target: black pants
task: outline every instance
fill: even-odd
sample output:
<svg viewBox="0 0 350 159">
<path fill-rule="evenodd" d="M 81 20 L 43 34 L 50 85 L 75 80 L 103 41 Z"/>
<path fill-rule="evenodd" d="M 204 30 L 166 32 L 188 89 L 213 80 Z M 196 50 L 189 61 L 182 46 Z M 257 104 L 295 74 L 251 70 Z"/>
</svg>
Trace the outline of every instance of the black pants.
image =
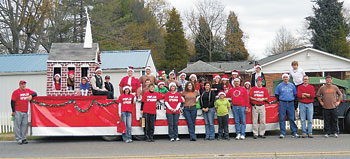
<svg viewBox="0 0 350 159">
<path fill-rule="evenodd" d="M 151 139 L 153 139 L 154 133 L 154 127 L 156 118 L 156 114 L 154 114 L 144 113 L 143 116 L 145 119 L 145 125 L 144 132 L 145 138 L 146 140 Z"/>
<path fill-rule="evenodd" d="M 332 134 L 339 133 L 338 123 L 338 119 L 337 108 L 333 109 L 323 109 L 324 125 L 324 132 L 327 134 Z"/>
<path fill-rule="evenodd" d="M 219 126 L 218 133 L 218 137 L 220 138 L 225 137 L 223 138 L 228 138 L 229 136 L 228 124 L 229 120 L 229 115 L 224 115 L 226 116 L 217 116 Z"/>
<path fill-rule="evenodd" d="M 107 99 L 114 99 L 113 94 L 112 92 L 102 91 L 96 91 L 94 90 L 92 91 L 93 95 L 107 95 Z"/>
</svg>

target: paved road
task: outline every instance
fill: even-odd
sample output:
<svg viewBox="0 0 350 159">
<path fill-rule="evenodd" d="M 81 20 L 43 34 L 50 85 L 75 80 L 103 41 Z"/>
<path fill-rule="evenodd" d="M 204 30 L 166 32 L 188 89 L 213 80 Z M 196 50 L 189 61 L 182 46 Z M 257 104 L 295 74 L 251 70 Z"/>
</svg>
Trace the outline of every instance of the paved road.
<svg viewBox="0 0 350 159">
<path fill-rule="evenodd" d="M 245 140 L 215 141 L 205 141 L 201 138 L 196 142 L 191 142 L 184 136 L 180 142 L 170 142 L 164 137 L 158 139 L 153 143 L 149 143 L 142 141 L 135 141 L 131 144 L 127 144 L 120 141 L 107 142 L 95 137 L 86 138 L 46 138 L 33 140 L 27 145 L 18 145 L 14 142 L 0 142 L 0 158 L 55 158 L 73 159 L 88 158 L 92 159 L 99 158 L 301 158 L 328 158 L 332 159 L 337 158 L 350 158 L 350 134 L 341 134 L 339 138 L 329 138 L 327 139 L 320 135 L 316 135 L 313 139 L 292 138 L 288 136 L 284 139 L 279 139 L 278 136 L 269 136 L 265 139 L 253 139 L 249 137 Z"/>
</svg>

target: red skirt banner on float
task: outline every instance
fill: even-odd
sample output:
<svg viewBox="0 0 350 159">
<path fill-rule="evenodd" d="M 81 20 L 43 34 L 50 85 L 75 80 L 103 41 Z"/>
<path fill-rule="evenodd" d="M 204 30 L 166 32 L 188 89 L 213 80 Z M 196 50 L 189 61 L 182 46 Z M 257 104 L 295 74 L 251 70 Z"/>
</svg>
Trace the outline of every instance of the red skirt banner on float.
<svg viewBox="0 0 350 159">
<path fill-rule="evenodd" d="M 108 100 L 104 97 L 95 96 L 85 97 L 36 97 L 31 103 L 31 109 L 32 135 L 37 136 L 82 136 L 86 135 L 90 136 L 99 135 L 110 135 L 117 134 L 117 123 L 120 119 L 118 112 L 118 104 L 113 100 Z"/>
</svg>

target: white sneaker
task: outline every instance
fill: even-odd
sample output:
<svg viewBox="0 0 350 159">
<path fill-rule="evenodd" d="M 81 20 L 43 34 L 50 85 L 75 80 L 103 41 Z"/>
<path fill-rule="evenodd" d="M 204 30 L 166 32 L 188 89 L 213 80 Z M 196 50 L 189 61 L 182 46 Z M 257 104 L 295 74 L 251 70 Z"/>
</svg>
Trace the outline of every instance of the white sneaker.
<svg viewBox="0 0 350 159">
<path fill-rule="evenodd" d="M 176 141 L 180 141 L 180 138 L 176 138 Z"/>
<path fill-rule="evenodd" d="M 338 134 L 336 132 L 334 135 L 335 138 L 338 138 Z"/>
<path fill-rule="evenodd" d="M 325 138 L 329 138 L 329 135 L 327 134 L 324 135 Z"/>
<path fill-rule="evenodd" d="M 240 137 L 241 140 L 244 140 L 245 138 L 244 134 L 243 136 L 242 134 Z"/>
<path fill-rule="evenodd" d="M 237 134 L 236 139 L 237 140 L 239 140 L 241 138 L 241 134 Z"/>
<path fill-rule="evenodd" d="M 176 140 L 173 138 L 171 138 L 170 141 L 173 142 Z"/>
</svg>

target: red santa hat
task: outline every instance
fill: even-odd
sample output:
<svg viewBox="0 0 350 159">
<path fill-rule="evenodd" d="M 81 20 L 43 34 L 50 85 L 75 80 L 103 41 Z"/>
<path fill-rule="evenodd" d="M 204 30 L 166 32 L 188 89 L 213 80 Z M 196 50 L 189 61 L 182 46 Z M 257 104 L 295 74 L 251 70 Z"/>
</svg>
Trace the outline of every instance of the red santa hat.
<svg viewBox="0 0 350 159">
<path fill-rule="evenodd" d="M 176 84 L 177 83 L 171 82 L 169 85 L 169 89 L 173 86 L 177 87 Z"/>
<path fill-rule="evenodd" d="M 158 72 L 158 76 L 163 76 L 161 75 L 165 74 L 165 70 L 161 70 L 159 71 Z"/>
<path fill-rule="evenodd" d="M 96 74 L 99 70 L 100 71 L 103 72 L 101 71 L 103 70 L 97 67 L 95 71 Z"/>
<path fill-rule="evenodd" d="M 134 67 L 130 66 L 128 66 L 127 72 L 131 71 L 134 72 Z"/>
<path fill-rule="evenodd" d="M 256 68 L 260 68 L 260 70 L 262 70 L 262 66 L 259 64 L 255 64 L 254 66 L 255 70 Z"/>
<path fill-rule="evenodd" d="M 146 66 L 145 69 L 146 70 L 151 70 L 151 67 L 150 66 Z"/>
<path fill-rule="evenodd" d="M 179 76 L 182 77 L 180 76 L 185 76 L 186 79 L 186 73 L 182 72 L 181 72 Z"/>
<path fill-rule="evenodd" d="M 240 72 L 236 70 L 233 70 L 232 73 L 232 75 L 236 75 L 235 74 L 239 76 L 240 74 Z"/>
<path fill-rule="evenodd" d="M 68 73 L 68 75 L 73 74 L 74 76 L 75 72 L 72 70 L 71 69 Z"/>
<path fill-rule="evenodd" d="M 196 74 L 191 74 L 189 77 L 190 80 L 192 77 L 196 77 L 195 78 L 197 82 L 197 78 Z"/>
<path fill-rule="evenodd" d="M 229 79 L 228 75 L 224 74 L 222 76 L 222 80 L 229 80 Z"/>
<path fill-rule="evenodd" d="M 251 85 L 250 81 L 246 80 L 244 84 L 244 85 L 248 84 Z"/>
<path fill-rule="evenodd" d="M 127 89 L 131 90 L 133 88 L 131 86 L 127 85 L 123 87 L 123 92 L 126 88 Z"/>
<path fill-rule="evenodd" d="M 169 73 L 169 77 L 171 74 L 175 75 L 175 71 L 173 70 L 172 69 Z"/>
<path fill-rule="evenodd" d="M 162 80 L 158 80 L 157 83 L 158 86 L 163 85 L 165 85 L 164 81 Z"/>
<path fill-rule="evenodd" d="M 60 78 L 61 77 L 60 74 L 55 74 L 54 78 L 55 77 L 59 77 Z"/>
<path fill-rule="evenodd" d="M 218 93 L 219 98 L 220 96 L 221 95 L 222 95 L 226 96 L 225 92 L 221 91 Z"/>
<path fill-rule="evenodd" d="M 213 77 L 214 80 L 217 78 L 221 79 L 220 75 L 216 74 L 214 74 Z"/>
</svg>

